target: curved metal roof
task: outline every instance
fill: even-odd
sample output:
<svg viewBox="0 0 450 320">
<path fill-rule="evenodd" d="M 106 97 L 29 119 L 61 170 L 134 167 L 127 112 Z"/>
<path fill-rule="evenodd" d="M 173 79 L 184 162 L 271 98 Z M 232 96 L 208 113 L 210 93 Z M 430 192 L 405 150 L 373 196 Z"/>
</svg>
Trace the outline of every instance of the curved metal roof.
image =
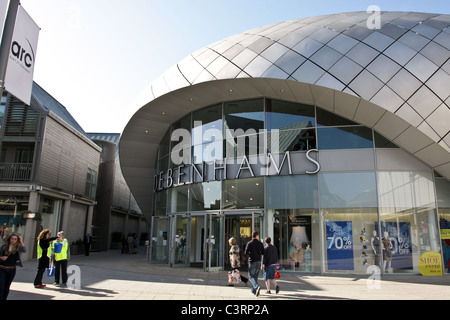
<svg viewBox="0 0 450 320">
<path fill-rule="evenodd" d="M 267 96 L 286 100 L 312 103 L 374 129 L 433 168 L 442 175 L 450 179 L 450 47 L 450 15 L 412 12 L 381 12 L 381 29 L 368 29 L 367 24 L 369 14 L 365 12 L 351 12 L 301 19 L 265 26 L 234 35 L 198 50 L 178 63 L 151 84 L 148 89 L 148 103 L 135 114 L 126 127 L 121 138 L 120 155 L 123 172 L 137 199 L 144 196 L 148 199 L 148 191 L 153 182 L 152 176 L 157 147 L 168 126 L 189 112 L 220 101 L 260 96 Z"/>
</svg>

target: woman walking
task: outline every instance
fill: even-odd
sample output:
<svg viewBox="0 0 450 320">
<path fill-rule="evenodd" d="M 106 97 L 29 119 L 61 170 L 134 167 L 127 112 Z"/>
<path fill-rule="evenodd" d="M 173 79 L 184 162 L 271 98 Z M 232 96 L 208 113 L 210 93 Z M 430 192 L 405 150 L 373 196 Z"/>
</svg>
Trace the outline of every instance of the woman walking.
<svg viewBox="0 0 450 320">
<path fill-rule="evenodd" d="M 13 232 L 9 237 L 5 238 L 4 245 L 0 249 L 0 300 L 6 300 L 8 296 L 9 292 L 10 286 L 15 276 L 16 272 L 16 266 L 22 266 L 20 258 L 20 253 L 26 251 L 21 236 Z"/>
<path fill-rule="evenodd" d="M 51 233 L 49 229 L 42 230 L 37 238 L 37 249 L 38 269 L 37 274 L 35 278 L 34 283 L 35 288 L 43 288 L 47 285 L 42 284 L 42 278 L 46 268 L 48 269 L 51 256 L 51 248 L 49 249 L 51 242 L 57 239 L 57 237 L 50 237 Z"/>
<path fill-rule="evenodd" d="M 231 273 L 235 270 L 239 271 L 240 266 L 240 250 L 235 238 L 233 237 L 229 239 L 229 243 L 230 247 L 229 253 L 231 268 Z M 247 285 L 248 279 L 245 277 L 241 275 L 240 277 L 243 282 Z"/>
</svg>

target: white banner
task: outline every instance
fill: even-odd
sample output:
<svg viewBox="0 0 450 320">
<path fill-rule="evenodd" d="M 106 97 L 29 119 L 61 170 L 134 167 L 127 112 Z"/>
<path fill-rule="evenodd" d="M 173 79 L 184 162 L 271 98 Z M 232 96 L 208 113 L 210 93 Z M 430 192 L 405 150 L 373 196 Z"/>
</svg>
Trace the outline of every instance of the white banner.
<svg viewBox="0 0 450 320">
<path fill-rule="evenodd" d="M 6 12 L 8 7 L 8 0 L 0 0 L 0 40 L 1 40 L 3 32 L 4 25 Z"/>
<path fill-rule="evenodd" d="M 23 8 L 22 6 L 19 6 L 17 14 L 7 67 L 5 79 L 5 86 L 6 90 L 24 102 L 29 105 L 31 100 L 31 95 L 35 60 L 39 33 L 40 29 Z"/>
</svg>

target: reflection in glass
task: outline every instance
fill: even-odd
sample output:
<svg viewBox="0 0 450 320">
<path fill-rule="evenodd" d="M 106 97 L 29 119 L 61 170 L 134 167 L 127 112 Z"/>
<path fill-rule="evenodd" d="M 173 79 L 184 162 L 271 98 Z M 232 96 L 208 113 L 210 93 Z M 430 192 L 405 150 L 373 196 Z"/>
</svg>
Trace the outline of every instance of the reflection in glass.
<svg viewBox="0 0 450 320">
<path fill-rule="evenodd" d="M 220 209 L 221 189 L 221 181 L 212 181 L 208 182 L 193 184 L 191 186 L 191 194 L 190 205 L 191 211 L 216 210 Z"/>
<path fill-rule="evenodd" d="M 168 205 L 167 203 L 168 209 L 168 213 L 183 212 L 187 211 L 188 209 L 188 185 L 182 185 L 184 186 L 173 187 L 169 189 L 168 190 L 169 194 Z"/>
<path fill-rule="evenodd" d="M 418 261 L 421 255 L 428 251 L 440 252 L 439 237 L 439 231 L 436 210 L 435 193 L 432 172 L 378 172 L 378 188 L 381 231 L 391 246 L 391 255 L 383 266 L 385 272 L 418 272 Z"/>
<path fill-rule="evenodd" d="M 222 105 L 221 104 L 209 107 L 197 111 L 193 113 L 192 138 L 192 145 L 195 145 L 203 143 L 212 141 L 216 141 L 222 139 Z"/>
<path fill-rule="evenodd" d="M 308 150 L 316 148 L 316 138 L 314 129 L 304 129 L 302 130 L 285 130 L 277 132 L 269 132 L 267 135 L 268 147 L 267 149 L 269 153 L 275 154 L 279 153 L 283 153 L 287 151 L 301 151 Z"/>
<path fill-rule="evenodd" d="M 267 130 L 292 128 L 299 127 L 305 128 L 306 127 L 315 127 L 314 106 L 290 102 L 280 101 L 279 100 L 267 99 L 266 104 L 266 126 Z"/>
<path fill-rule="evenodd" d="M 366 127 L 359 126 L 355 127 L 327 128 L 317 128 L 318 142 L 318 146 L 321 150 L 330 149 L 348 149 L 369 148 L 373 148 L 372 130 Z"/>
<path fill-rule="evenodd" d="M 264 99 L 257 99 L 253 100 L 239 101 L 233 102 L 229 102 L 224 104 L 224 130 L 243 130 L 244 134 L 249 130 L 253 130 L 257 133 L 260 129 L 264 129 Z"/>
<path fill-rule="evenodd" d="M 374 135 L 375 147 L 378 148 L 399 148 L 399 147 L 388 139 L 381 135 L 377 132 L 374 131 Z"/>
<path fill-rule="evenodd" d="M 266 178 L 266 191 L 268 195 L 266 205 L 267 209 L 285 209 L 308 208 L 318 208 L 318 181 L 317 176 L 309 175 L 297 175 L 295 176 L 274 176 Z"/>
<path fill-rule="evenodd" d="M 375 174 L 372 172 L 355 172 L 351 173 L 335 173 L 319 174 L 320 198 L 322 208 L 358 208 L 377 207 L 376 188 Z"/>
<path fill-rule="evenodd" d="M 316 108 L 317 116 L 317 122 L 318 126 L 329 126 L 350 125 L 358 125 L 358 124 L 350 120 L 343 117 L 337 115 L 333 113 L 320 108 Z"/>
<path fill-rule="evenodd" d="M 155 201 L 156 205 L 155 206 L 155 216 L 164 216 L 166 215 L 167 205 L 167 190 L 161 190 L 163 191 L 156 192 Z"/>
<path fill-rule="evenodd" d="M 254 178 L 230 180 L 223 180 L 223 203 L 222 205 L 223 209 L 245 209 L 264 208 L 264 177 L 257 177 L 259 178 Z"/>
</svg>

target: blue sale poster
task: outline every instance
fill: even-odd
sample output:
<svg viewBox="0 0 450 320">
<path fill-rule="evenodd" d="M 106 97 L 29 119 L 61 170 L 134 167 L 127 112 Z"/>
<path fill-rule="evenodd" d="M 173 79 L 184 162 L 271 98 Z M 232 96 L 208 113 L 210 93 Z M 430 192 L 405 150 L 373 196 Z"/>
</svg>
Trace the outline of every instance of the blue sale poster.
<svg viewBox="0 0 450 320">
<path fill-rule="evenodd" d="M 352 221 L 327 221 L 326 224 L 327 250 L 327 258 L 328 270 L 354 270 L 353 242 L 352 233 Z"/>
<path fill-rule="evenodd" d="M 392 257 L 392 269 L 400 269 L 413 270 L 412 247 L 410 222 L 381 222 L 381 233 L 383 237 L 386 232 L 388 237 L 391 242 L 392 248 L 391 247 Z M 378 224 L 379 223 L 375 222 L 375 227 L 378 231 Z"/>
</svg>

